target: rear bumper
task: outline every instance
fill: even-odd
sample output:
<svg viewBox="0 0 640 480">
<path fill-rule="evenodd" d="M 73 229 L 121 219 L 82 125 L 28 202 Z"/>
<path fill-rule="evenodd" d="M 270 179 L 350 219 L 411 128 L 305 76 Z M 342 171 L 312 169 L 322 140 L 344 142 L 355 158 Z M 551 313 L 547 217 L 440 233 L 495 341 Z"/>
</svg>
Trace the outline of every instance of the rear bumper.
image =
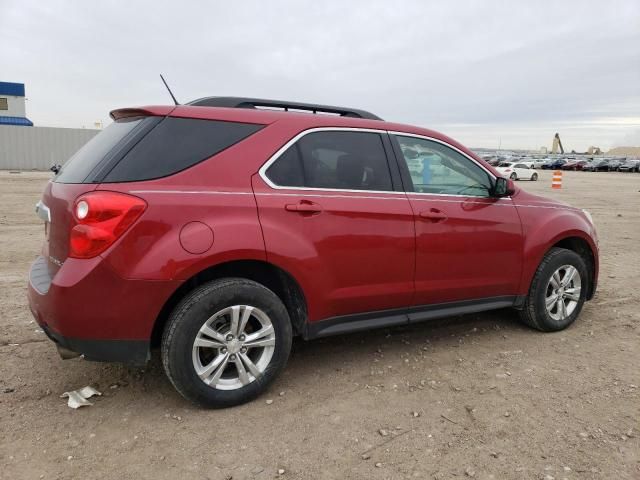
<svg viewBox="0 0 640 480">
<path fill-rule="evenodd" d="M 29 307 L 37 322 L 45 332 L 60 348 L 83 355 L 89 360 L 143 364 L 149 359 L 150 341 L 152 330 L 161 308 L 178 286 L 177 282 L 149 281 L 123 279 L 110 269 L 100 257 L 87 260 L 68 258 L 52 279 L 48 275 L 47 260 L 39 256 L 30 269 L 28 292 Z"/>
<path fill-rule="evenodd" d="M 64 337 L 58 333 L 51 330 L 47 327 L 43 325 L 43 330 L 51 340 L 55 343 L 60 355 L 64 359 L 71 358 L 77 355 L 83 355 L 86 360 L 106 362 L 120 362 L 135 365 L 143 365 L 150 359 L 150 346 L 149 341 L 137 340 L 116 340 L 82 339 Z"/>
</svg>

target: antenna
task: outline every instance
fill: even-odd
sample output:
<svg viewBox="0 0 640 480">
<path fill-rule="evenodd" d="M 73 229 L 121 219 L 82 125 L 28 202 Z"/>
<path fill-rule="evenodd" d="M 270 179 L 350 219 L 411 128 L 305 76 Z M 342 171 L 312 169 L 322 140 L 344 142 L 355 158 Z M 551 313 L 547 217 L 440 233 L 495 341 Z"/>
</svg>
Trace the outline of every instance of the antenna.
<svg viewBox="0 0 640 480">
<path fill-rule="evenodd" d="M 160 77 L 165 86 L 166 87 L 176 106 L 180 104 L 179 103 L 176 99 L 167 83 L 164 78 L 162 74 L 160 74 Z"/>
</svg>

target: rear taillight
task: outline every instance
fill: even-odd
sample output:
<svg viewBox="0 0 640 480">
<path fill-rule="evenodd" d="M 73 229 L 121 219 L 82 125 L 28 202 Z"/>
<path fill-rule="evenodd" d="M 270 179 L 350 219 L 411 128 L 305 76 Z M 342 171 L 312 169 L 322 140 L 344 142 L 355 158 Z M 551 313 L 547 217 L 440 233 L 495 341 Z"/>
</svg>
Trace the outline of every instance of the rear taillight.
<svg viewBox="0 0 640 480">
<path fill-rule="evenodd" d="M 121 193 L 102 191 L 95 191 L 76 198 L 73 208 L 73 215 L 76 223 L 71 230 L 69 256 L 76 258 L 92 258 L 103 252 L 119 238 L 139 217 L 144 211 L 147 205 L 145 201 L 137 197 Z"/>
</svg>

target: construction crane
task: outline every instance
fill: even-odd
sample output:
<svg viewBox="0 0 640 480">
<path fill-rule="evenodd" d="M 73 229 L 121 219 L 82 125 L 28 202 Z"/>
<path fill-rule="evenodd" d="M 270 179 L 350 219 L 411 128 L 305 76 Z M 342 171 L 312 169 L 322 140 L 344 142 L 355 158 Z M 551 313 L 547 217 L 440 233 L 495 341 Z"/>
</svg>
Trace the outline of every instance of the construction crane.
<svg viewBox="0 0 640 480">
<path fill-rule="evenodd" d="M 564 154 L 564 150 L 560 139 L 559 133 L 556 132 L 554 136 L 552 148 L 552 154 L 556 154 L 559 153 Z"/>
</svg>

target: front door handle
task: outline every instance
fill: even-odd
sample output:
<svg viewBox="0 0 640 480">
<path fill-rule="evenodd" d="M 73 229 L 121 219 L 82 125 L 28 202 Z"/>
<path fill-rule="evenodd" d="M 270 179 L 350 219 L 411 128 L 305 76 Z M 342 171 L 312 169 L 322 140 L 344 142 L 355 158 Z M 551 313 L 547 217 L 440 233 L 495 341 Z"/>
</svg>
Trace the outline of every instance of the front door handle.
<svg viewBox="0 0 640 480">
<path fill-rule="evenodd" d="M 422 218 L 428 219 L 434 222 L 438 222 L 446 220 L 448 216 L 438 209 L 434 208 L 429 209 L 431 210 L 419 212 L 419 216 Z"/>
<path fill-rule="evenodd" d="M 306 213 L 319 213 L 323 211 L 322 206 L 316 203 L 312 202 L 304 201 L 294 204 L 285 204 L 285 210 L 293 212 Z"/>
</svg>

